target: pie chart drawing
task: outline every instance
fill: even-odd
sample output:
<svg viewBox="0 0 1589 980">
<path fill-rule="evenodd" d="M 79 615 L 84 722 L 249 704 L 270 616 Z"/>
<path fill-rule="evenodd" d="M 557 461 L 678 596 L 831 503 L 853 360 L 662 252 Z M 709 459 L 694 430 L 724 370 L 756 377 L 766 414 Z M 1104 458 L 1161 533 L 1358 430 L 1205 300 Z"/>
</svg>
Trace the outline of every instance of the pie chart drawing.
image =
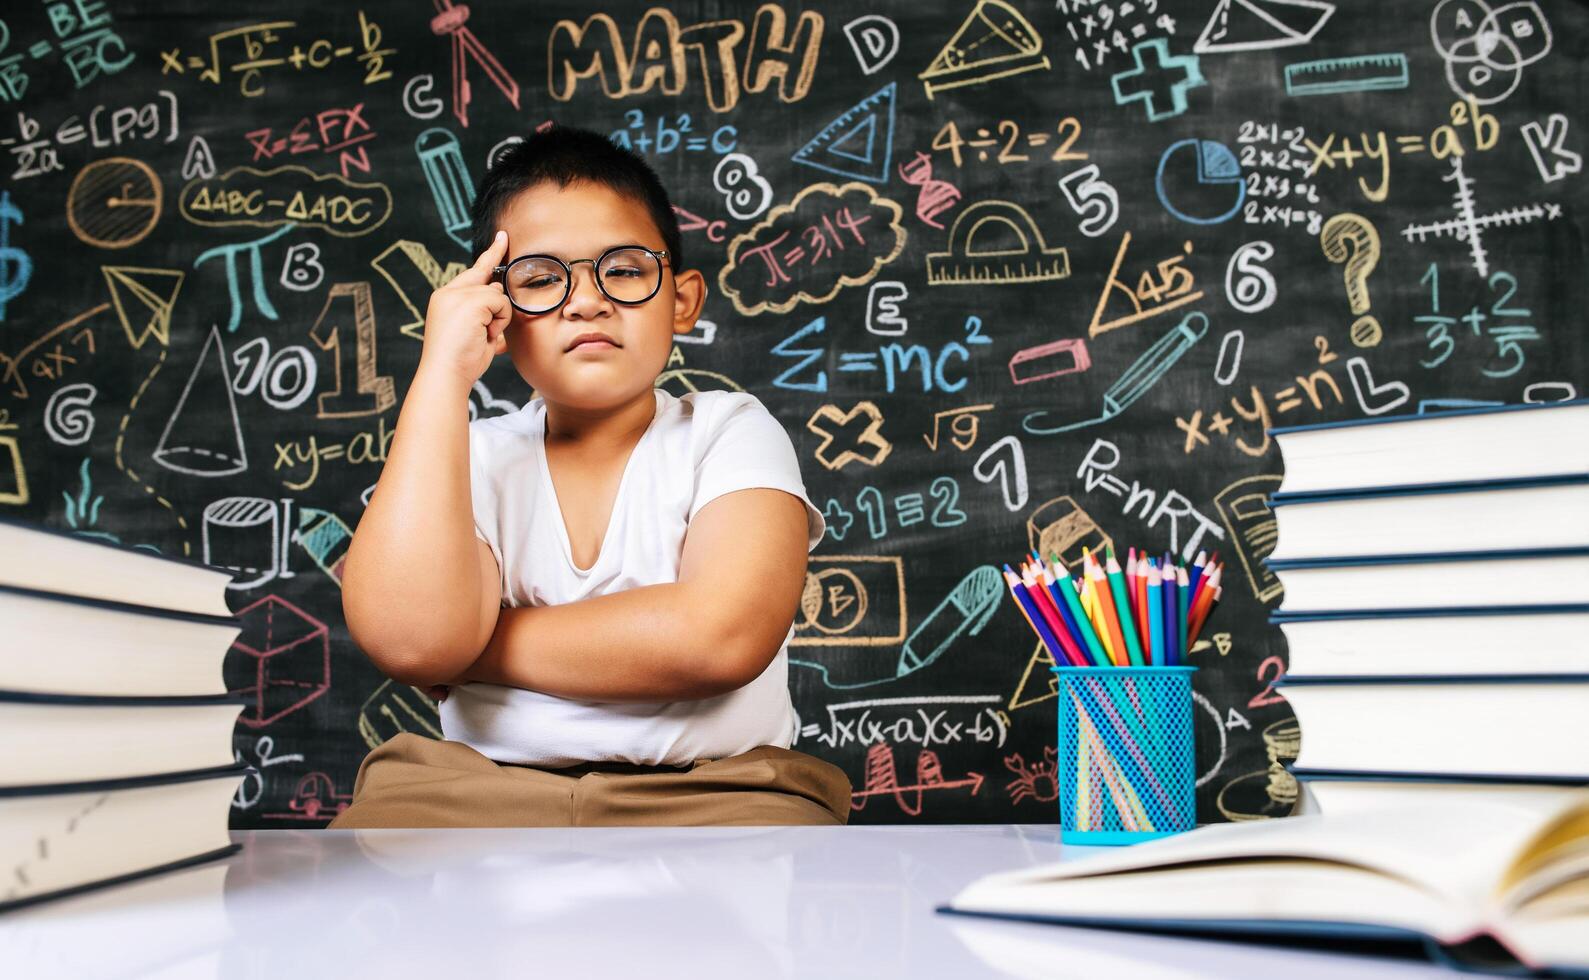
<svg viewBox="0 0 1589 980">
<path fill-rule="evenodd" d="M 1217 141 L 1188 138 L 1170 145 L 1161 156 L 1155 179 L 1155 189 L 1162 204 L 1173 216 L 1188 223 L 1206 225 L 1225 222 L 1239 211 L 1245 199 L 1245 185 L 1238 160 L 1229 148 Z"/>
</svg>

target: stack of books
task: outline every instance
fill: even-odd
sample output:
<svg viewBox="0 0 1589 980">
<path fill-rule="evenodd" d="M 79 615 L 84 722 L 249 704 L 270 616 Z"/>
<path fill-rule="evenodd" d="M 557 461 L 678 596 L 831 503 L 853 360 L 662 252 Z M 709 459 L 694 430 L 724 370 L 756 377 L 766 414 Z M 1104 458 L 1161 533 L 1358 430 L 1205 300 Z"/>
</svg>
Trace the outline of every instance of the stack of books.
<svg viewBox="0 0 1589 980">
<path fill-rule="evenodd" d="M 231 736 L 246 697 L 226 694 L 222 661 L 242 628 L 225 601 L 230 574 L 219 568 L 0 516 L 0 633 L 6 646 L 0 660 L 0 865 L 7 869 L 0 887 L 0 912 L 222 858 L 241 849 L 229 839 L 230 806 L 241 780 L 256 771 L 235 758 Z"/>
<path fill-rule="evenodd" d="M 1271 621 L 1281 628 L 1289 649 L 1288 670 L 1279 684 L 1301 727 L 1301 750 L 1291 769 L 1301 784 L 1299 812 L 1376 808 L 1414 801 L 1439 806 L 1466 796 L 1569 791 L 1589 783 L 1589 742 L 1582 723 L 1589 710 L 1589 401 L 1519 405 L 1271 430 L 1286 465 L 1282 484 L 1270 499 L 1278 543 L 1266 559 L 1286 593 Z"/>
</svg>

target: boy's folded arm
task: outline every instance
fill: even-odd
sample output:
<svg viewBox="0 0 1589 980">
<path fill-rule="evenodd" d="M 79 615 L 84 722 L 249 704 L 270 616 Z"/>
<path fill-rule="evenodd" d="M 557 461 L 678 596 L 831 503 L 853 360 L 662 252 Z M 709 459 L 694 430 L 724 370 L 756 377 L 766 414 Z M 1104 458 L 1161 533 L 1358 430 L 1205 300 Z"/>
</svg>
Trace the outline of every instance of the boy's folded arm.
<svg viewBox="0 0 1589 980">
<path fill-rule="evenodd" d="M 343 568 L 343 611 L 351 638 L 383 673 L 401 682 L 420 686 L 434 675 L 451 676 L 478 656 L 482 623 L 480 610 L 486 593 L 500 597 L 499 578 L 486 580 L 478 554 L 470 498 L 467 391 L 455 382 L 418 371 L 403 404 L 387 460 L 370 501 L 355 530 Z"/>
<path fill-rule="evenodd" d="M 636 588 L 561 605 L 501 609 L 493 635 L 479 659 L 456 676 L 434 678 L 431 683 L 485 682 L 523 688 L 572 699 L 614 702 L 660 702 L 709 698 L 733 691 L 758 677 L 778 652 L 797 611 L 805 577 L 807 550 L 807 519 L 803 503 L 790 493 L 767 488 L 753 488 L 720 495 L 701 508 L 688 527 L 677 581 Z"/>
</svg>

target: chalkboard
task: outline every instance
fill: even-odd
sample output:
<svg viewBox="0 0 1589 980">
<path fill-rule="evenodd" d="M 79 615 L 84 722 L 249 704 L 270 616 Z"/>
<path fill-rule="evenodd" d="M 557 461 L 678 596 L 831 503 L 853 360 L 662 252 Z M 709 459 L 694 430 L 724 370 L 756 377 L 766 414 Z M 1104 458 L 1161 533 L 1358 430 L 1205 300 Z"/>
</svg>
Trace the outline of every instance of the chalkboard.
<svg viewBox="0 0 1589 980">
<path fill-rule="evenodd" d="M 1266 503 L 1284 467 L 1266 427 L 1579 396 L 1589 388 L 1585 325 L 1588 8 L 1579 3 L 1458 0 L 1351 5 L 1323 0 L 963 0 L 954 4 L 656 5 L 275 3 L 259 17 L 219 4 L 46 0 L 6 9 L 0 40 L 0 503 L 14 516 L 235 570 L 231 602 L 245 630 L 225 661 L 228 686 L 252 695 L 234 736 L 237 756 L 259 768 L 234 801 L 235 827 L 322 826 L 350 797 L 359 760 L 397 731 L 441 735 L 433 702 L 383 677 L 351 642 L 340 614 L 339 564 L 380 470 L 419 353 L 427 294 L 466 262 L 472 188 L 498 152 L 547 123 L 596 128 L 644 155 L 675 195 L 688 259 L 712 285 L 701 324 L 679 342 L 659 386 L 753 391 L 786 426 L 830 533 L 816 551 L 790 657 L 801 749 L 840 764 L 855 783 L 853 823 L 1055 820 L 1056 703 L 1046 657 L 995 572 L 1034 547 L 1075 560 L 1083 546 L 1219 553 L 1229 566 L 1226 596 L 1194 652 L 1199 816 L 1205 821 L 1262 819 L 1289 811 L 1299 728 L 1273 683 L 1286 667 L 1283 639 L 1267 621 L 1280 590 L 1261 562 L 1274 533 Z M 517 410 L 530 391 L 503 357 L 470 398 L 476 418 Z"/>
</svg>

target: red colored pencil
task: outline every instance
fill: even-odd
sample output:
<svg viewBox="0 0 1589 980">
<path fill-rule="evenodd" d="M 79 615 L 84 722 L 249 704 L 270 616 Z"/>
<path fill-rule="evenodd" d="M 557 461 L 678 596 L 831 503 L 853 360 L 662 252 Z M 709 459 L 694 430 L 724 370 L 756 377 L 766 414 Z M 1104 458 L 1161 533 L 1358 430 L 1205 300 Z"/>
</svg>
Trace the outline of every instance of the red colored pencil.
<svg viewBox="0 0 1589 980">
<path fill-rule="evenodd" d="M 1190 614 L 1189 642 L 1195 639 L 1211 611 L 1215 600 L 1220 591 L 1221 567 L 1216 567 L 1213 572 L 1205 577 L 1206 587 L 1200 590 Z"/>
<path fill-rule="evenodd" d="M 1152 664 L 1151 653 L 1150 625 L 1149 618 L 1150 612 L 1148 594 L 1148 576 L 1149 560 L 1144 556 L 1137 564 L 1137 592 L 1138 598 L 1136 613 L 1139 624 L 1139 634 L 1143 640 L 1144 655 L 1150 665 Z"/>
<path fill-rule="evenodd" d="M 1067 630 L 1050 594 L 1034 570 L 1029 567 L 1022 574 L 1022 583 L 1031 595 L 1043 618 L 1064 649 L 1062 654 L 1072 661 L 1071 666 L 1077 665 L 1075 658 L 1077 656 Z"/>
</svg>

